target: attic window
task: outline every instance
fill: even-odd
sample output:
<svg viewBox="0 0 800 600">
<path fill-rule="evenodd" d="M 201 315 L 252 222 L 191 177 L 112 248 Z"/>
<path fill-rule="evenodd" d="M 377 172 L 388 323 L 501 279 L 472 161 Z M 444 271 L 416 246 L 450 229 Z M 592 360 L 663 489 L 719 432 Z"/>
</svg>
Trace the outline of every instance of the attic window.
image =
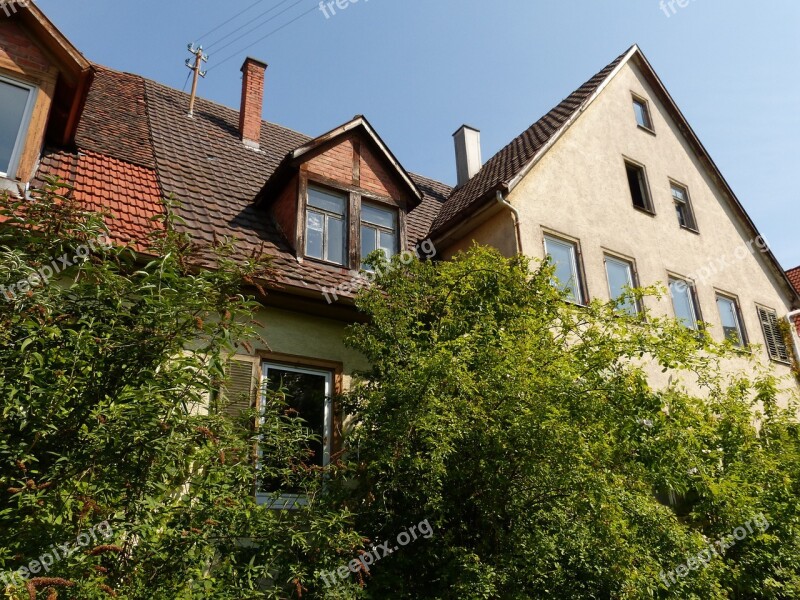
<svg viewBox="0 0 800 600">
<path fill-rule="evenodd" d="M 654 214 L 654 210 L 650 196 L 645 170 L 643 166 L 627 161 L 625 161 L 627 177 L 634 207 L 649 213 Z"/>
<path fill-rule="evenodd" d="M 0 177 L 13 177 L 17 168 L 20 156 L 22 152 L 31 115 L 36 88 L 32 86 L 2 77 L 0 77 L 0 104 L 3 108 L 0 112 Z"/>
<path fill-rule="evenodd" d="M 652 133 L 654 130 L 647 100 L 635 95 L 633 97 L 633 106 L 637 123 L 639 127 L 644 129 Z"/>
<path fill-rule="evenodd" d="M 388 260 L 398 252 L 397 211 L 381 208 L 371 204 L 363 204 L 361 210 L 361 255 L 362 261 L 368 257 L 370 253 L 380 249 Z M 366 266 L 362 265 L 366 269 L 370 269 Z"/>
<path fill-rule="evenodd" d="M 690 200 L 688 191 L 685 187 L 672 182 L 671 188 L 673 197 L 675 204 L 677 216 L 679 223 L 682 228 L 687 229 L 696 233 L 698 230 Z"/>
<path fill-rule="evenodd" d="M 344 265 L 346 253 L 345 249 L 346 235 L 345 231 L 348 197 L 343 194 L 338 194 L 309 186 L 306 211 L 306 243 L 305 254 L 309 257 L 340 265 Z"/>
</svg>

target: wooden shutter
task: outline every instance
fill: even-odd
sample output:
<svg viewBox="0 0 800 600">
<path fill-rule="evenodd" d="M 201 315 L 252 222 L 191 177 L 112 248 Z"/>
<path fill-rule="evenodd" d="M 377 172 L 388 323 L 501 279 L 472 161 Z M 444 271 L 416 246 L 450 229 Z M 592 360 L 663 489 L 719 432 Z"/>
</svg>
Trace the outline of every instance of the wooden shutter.
<svg viewBox="0 0 800 600">
<path fill-rule="evenodd" d="M 771 359 L 783 362 L 790 362 L 788 350 L 778 323 L 777 312 L 764 308 L 758 307 L 759 316 L 764 334 L 766 345 Z"/>
<path fill-rule="evenodd" d="M 226 366 L 226 380 L 222 387 L 220 397 L 220 407 L 222 413 L 233 418 L 239 418 L 243 412 L 256 407 L 260 387 L 259 378 L 259 359 L 251 357 L 238 355 L 230 358 Z"/>
</svg>

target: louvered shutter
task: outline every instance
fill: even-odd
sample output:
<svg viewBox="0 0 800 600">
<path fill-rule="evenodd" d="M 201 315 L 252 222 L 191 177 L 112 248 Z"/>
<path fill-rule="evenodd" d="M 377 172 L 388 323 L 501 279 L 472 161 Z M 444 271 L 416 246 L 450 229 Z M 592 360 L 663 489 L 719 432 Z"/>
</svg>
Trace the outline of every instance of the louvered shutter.
<svg viewBox="0 0 800 600">
<path fill-rule="evenodd" d="M 771 359 L 784 362 L 789 362 L 789 353 L 778 324 L 777 312 L 772 311 L 758 306 L 758 311 L 768 351 Z"/>
<path fill-rule="evenodd" d="M 221 409 L 223 413 L 233 418 L 239 418 L 243 412 L 255 408 L 259 388 L 258 373 L 258 360 L 250 357 L 240 356 L 235 356 L 228 360 L 226 368 L 226 380 L 221 390 Z"/>
</svg>

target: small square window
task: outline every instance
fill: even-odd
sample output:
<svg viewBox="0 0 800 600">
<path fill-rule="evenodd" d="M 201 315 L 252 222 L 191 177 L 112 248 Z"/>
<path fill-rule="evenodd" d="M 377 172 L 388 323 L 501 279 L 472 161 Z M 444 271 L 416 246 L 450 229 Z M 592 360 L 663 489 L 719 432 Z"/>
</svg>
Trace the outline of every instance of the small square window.
<svg viewBox="0 0 800 600">
<path fill-rule="evenodd" d="M 545 251 L 555 268 L 555 278 L 554 285 L 566 292 L 568 300 L 577 304 L 584 304 L 584 295 L 582 290 L 578 258 L 577 244 L 545 235 Z"/>
<path fill-rule="evenodd" d="M 626 172 L 633 204 L 637 208 L 652 214 L 654 211 L 649 191 L 645 170 L 642 166 L 626 161 Z"/>
<path fill-rule="evenodd" d="M 639 127 L 641 127 L 651 132 L 655 131 L 654 130 L 648 104 L 647 101 L 641 98 L 634 96 L 633 101 L 633 105 L 637 123 Z"/>
<path fill-rule="evenodd" d="M 688 229 L 694 232 L 698 230 L 690 200 L 688 190 L 683 186 L 676 183 L 671 183 L 671 189 L 673 198 L 675 205 L 678 221 L 681 227 Z"/>
<path fill-rule="evenodd" d="M 717 296 L 717 304 L 725 339 L 740 347 L 746 346 L 746 340 L 739 307 L 736 299 L 719 294 Z"/>
<path fill-rule="evenodd" d="M 669 280 L 669 288 L 674 310 L 675 316 L 684 326 L 690 329 L 696 330 L 700 330 L 700 313 L 694 286 L 693 284 L 685 280 L 671 277 Z"/>
</svg>

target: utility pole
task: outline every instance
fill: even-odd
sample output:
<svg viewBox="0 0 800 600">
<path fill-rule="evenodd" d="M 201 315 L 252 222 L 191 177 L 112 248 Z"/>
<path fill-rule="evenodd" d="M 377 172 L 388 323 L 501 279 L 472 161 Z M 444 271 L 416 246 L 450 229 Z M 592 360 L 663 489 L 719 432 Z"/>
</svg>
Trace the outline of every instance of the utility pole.
<svg viewBox="0 0 800 600">
<path fill-rule="evenodd" d="M 199 77 L 205 77 L 207 72 L 200 69 L 202 63 L 208 61 L 208 56 L 204 54 L 202 46 L 195 48 L 193 43 L 188 44 L 188 50 L 194 57 L 194 64 L 191 63 L 191 59 L 186 59 L 185 65 L 193 71 L 193 80 L 190 103 L 188 116 L 193 117 L 196 96 Z"/>
</svg>

